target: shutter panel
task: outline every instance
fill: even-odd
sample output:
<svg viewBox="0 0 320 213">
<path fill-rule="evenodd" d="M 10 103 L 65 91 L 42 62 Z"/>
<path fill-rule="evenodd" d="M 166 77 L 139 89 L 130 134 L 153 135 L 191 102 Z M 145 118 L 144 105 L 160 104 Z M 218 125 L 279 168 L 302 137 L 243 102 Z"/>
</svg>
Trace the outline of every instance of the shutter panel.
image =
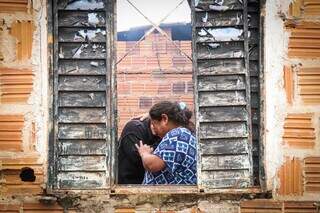
<svg viewBox="0 0 320 213">
<path fill-rule="evenodd" d="M 195 95 L 197 123 L 197 135 L 199 143 L 199 158 L 198 171 L 199 187 L 208 190 L 216 188 L 245 188 L 253 185 L 252 144 L 252 121 L 257 124 L 258 105 L 259 84 L 258 63 L 259 55 L 258 40 L 259 14 L 257 10 L 259 2 L 251 0 L 248 4 L 247 0 L 240 1 L 236 0 L 214 1 L 210 0 L 195 0 L 193 8 L 193 51 L 195 75 L 195 84 L 196 90 Z M 251 112 L 251 108 L 256 109 Z"/>
<path fill-rule="evenodd" d="M 111 108 L 111 97 L 110 89 L 112 74 L 112 63 L 111 59 L 113 40 L 113 12 L 114 2 L 107 0 L 53 0 L 53 8 L 54 62 L 53 81 L 54 103 L 54 172 L 54 186 L 58 189 L 89 189 L 106 188 L 110 186 L 110 176 L 111 124 L 110 120 Z"/>
</svg>

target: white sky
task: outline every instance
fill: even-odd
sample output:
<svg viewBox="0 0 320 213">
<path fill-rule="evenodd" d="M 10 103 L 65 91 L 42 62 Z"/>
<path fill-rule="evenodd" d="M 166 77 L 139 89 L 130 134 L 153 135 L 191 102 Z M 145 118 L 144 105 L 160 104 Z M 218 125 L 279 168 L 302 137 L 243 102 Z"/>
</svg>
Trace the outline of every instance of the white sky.
<svg viewBox="0 0 320 213">
<path fill-rule="evenodd" d="M 164 17 L 183 0 L 130 0 L 140 11 L 152 21 L 157 24 L 160 20 Z M 146 25 L 150 25 L 150 23 L 140 14 L 125 0 L 117 0 L 117 31 L 121 31 L 128 30 L 129 28 Z M 187 0 L 186 0 L 162 23 L 172 23 L 183 22 L 188 23 L 191 19 L 191 12 Z"/>
</svg>

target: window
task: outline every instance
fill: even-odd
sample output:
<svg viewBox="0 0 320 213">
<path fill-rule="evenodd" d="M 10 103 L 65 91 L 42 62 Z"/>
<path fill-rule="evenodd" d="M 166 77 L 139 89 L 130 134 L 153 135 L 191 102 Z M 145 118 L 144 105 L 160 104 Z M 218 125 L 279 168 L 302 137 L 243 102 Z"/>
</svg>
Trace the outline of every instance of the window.
<svg viewBox="0 0 320 213">
<path fill-rule="evenodd" d="M 198 175 L 198 188 L 207 191 L 220 188 L 246 188 L 259 185 L 260 174 L 263 169 L 261 165 L 260 115 L 262 111 L 260 107 L 260 41 L 259 28 L 260 6 L 258 0 L 242 1 L 211 1 L 202 0 L 191 3 L 197 8 L 192 10 L 193 67 L 196 121 L 199 154 Z M 116 86 L 115 76 L 114 33 L 114 0 L 95 0 L 61 1 L 53 0 L 53 6 L 53 72 L 51 81 L 53 94 L 52 123 L 53 124 L 50 144 L 50 180 L 54 189 L 106 189 L 114 186 L 115 166 L 114 162 L 115 156 L 117 99 L 114 90 Z M 171 89 L 180 92 L 182 83 L 184 92 L 189 90 L 189 79 Z M 161 85 L 161 89 L 170 88 L 166 85 Z M 140 46 L 139 55 L 143 51 Z M 142 60 L 147 66 L 148 62 Z"/>
</svg>

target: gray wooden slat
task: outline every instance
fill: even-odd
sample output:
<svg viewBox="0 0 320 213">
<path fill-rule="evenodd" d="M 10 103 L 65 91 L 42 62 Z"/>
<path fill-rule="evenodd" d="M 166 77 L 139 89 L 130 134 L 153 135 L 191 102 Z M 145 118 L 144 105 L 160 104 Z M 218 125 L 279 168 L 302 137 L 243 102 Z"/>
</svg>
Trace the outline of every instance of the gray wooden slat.
<svg viewBox="0 0 320 213">
<path fill-rule="evenodd" d="M 202 170 L 214 170 L 212 171 L 221 170 L 231 170 L 236 169 L 234 170 L 245 169 L 249 169 L 251 165 L 250 164 L 247 154 L 243 154 L 245 155 L 221 155 L 217 156 L 207 155 L 202 156 L 202 160 L 201 164 Z"/>
<path fill-rule="evenodd" d="M 60 92 L 59 97 L 59 106 L 62 107 L 106 107 L 105 92 Z"/>
<path fill-rule="evenodd" d="M 105 91 L 106 89 L 106 81 L 105 76 L 60 76 L 59 79 L 59 85 L 58 87 L 59 91 Z"/>
<path fill-rule="evenodd" d="M 248 114 L 245 107 L 228 107 L 224 106 L 222 107 L 205 107 L 204 109 L 202 106 L 199 110 L 199 122 L 215 122 L 234 121 L 246 121 L 248 118 Z"/>
<path fill-rule="evenodd" d="M 105 0 L 72 0 L 74 1 L 66 0 L 59 0 L 58 3 L 58 9 L 73 10 L 91 10 L 104 9 L 105 7 Z"/>
<path fill-rule="evenodd" d="M 199 105 L 200 107 L 207 106 L 230 106 L 245 105 L 246 103 L 245 96 L 245 92 L 243 91 L 225 91 L 221 92 L 203 92 L 199 93 Z"/>
<path fill-rule="evenodd" d="M 221 138 L 229 138 L 244 137 L 248 137 L 246 122 L 231 122 L 229 123 L 200 123 L 199 135 L 200 139 Z"/>
<path fill-rule="evenodd" d="M 204 171 L 202 172 L 203 180 L 202 179 L 203 185 L 211 186 L 213 188 L 245 188 L 249 187 L 248 183 L 250 179 L 250 173 L 246 170 L 233 170 L 231 171 Z"/>
<path fill-rule="evenodd" d="M 243 42 L 227 42 L 223 43 L 198 43 L 197 46 L 196 54 L 199 60 L 200 59 L 222 59 L 227 58 L 225 59 L 239 58 L 243 58 L 244 56 L 244 51 Z"/>
<path fill-rule="evenodd" d="M 198 90 L 199 92 L 204 91 L 217 91 L 221 90 L 225 91 L 232 90 L 244 90 L 245 88 L 245 80 L 243 75 L 229 75 L 227 76 L 208 76 L 199 78 L 198 82 Z"/>
<path fill-rule="evenodd" d="M 71 11 L 59 11 L 58 22 L 58 26 L 61 27 L 105 27 L 106 22 L 105 17 L 105 12 L 91 12 L 75 11 L 77 12 Z M 96 19 L 99 21 L 92 22 L 92 20 L 94 20 Z M 91 17 L 91 22 L 89 22 L 89 17 Z"/>
<path fill-rule="evenodd" d="M 107 179 L 106 174 L 105 172 L 60 172 L 58 175 L 58 187 L 62 189 L 84 189 L 101 188 L 104 186 Z"/>
<path fill-rule="evenodd" d="M 255 93 L 259 92 L 260 87 L 259 83 L 259 79 L 260 78 L 251 76 L 250 79 L 250 84 L 251 92 L 255 92 Z"/>
<path fill-rule="evenodd" d="M 105 140 L 59 140 L 58 143 L 59 155 L 102 155 L 107 153 L 108 152 L 107 147 Z"/>
<path fill-rule="evenodd" d="M 213 26 L 218 27 L 232 26 L 236 26 L 243 25 L 243 15 L 241 11 L 226 11 L 222 13 L 218 13 L 200 12 L 196 13 L 196 27 L 209 27 Z"/>
<path fill-rule="evenodd" d="M 105 75 L 106 69 L 106 67 L 105 60 L 61 60 L 60 59 L 59 64 L 58 74 L 67 75 Z"/>
<path fill-rule="evenodd" d="M 225 27 L 236 26 L 240 26 L 244 24 L 243 19 L 243 15 L 241 11 L 226 11 L 222 13 L 197 12 L 196 17 L 196 27 L 213 27 L 211 26 L 218 27 Z M 256 13 L 251 13 L 247 15 L 249 15 L 249 19 L 248 26 L 251 28 L 257 28 L 259 25 L 258 18 L 258 14 Z"/>
<path fill-rule="evenodd" d="M 195 7 L 196 5 L 196 10 L 199 9 L 203 10 L 216 11 L 220 11 L 235 10 L 239 10 L 243 8 L 243 6 L 239 0 L 227 0 L 221 1 L 203 0 L 198 0 L 200 1 L 196 1 Z"/>
<path fill-rule="evenodd" d="M 228 138 L 229 139 L 214 139 L 200 140 L 200 146 L 203 155 L 212 155 L 231 154 L 244 154 L 248 153 L 248 140 L 243 138 L 236 138 L 232 139 Z"/>
<path fill-rule="evenodd" d="M 105 171 L 106 169 L 106 156 L 60 156 L 59 159 L 59 171 Z"/>
<path fill-rule="evenodd" d="M 106 116 L 106 112 L 104 108 L 60 108 L 59 111 L 58 122 L 63 123 L 105 123 L 107 118 Z"/>
<path fill-rule="evenodd" d="M 85 41 L 94 42 L 105 42 L 106 40 L 106 33 L 105 29 L 97 28 L 93 29 L 73 28 L 61 28 L 60 26 L 59 31 L 59 42 L 87 42 Z"/>
<path fill-rule="evenodd" d="M 103 124 L 59 124 L 58 135 L 58 139 L 106 139 L 107 135 L 107 130 L 105 125 Z"/>
<path fill-rule="evenodd" d="M 212 60 L 198 60 L 197 66 L 198 65 L 197 75 L 227 75 L 240 74 L 244 74 L 245 70 L 243 60 L 241 59 L 231 59 L 227 60 L 219 59 L 216 59 Z"/>
<path fill-rule="evenodd" d="M 60 43 L 59 50 L 59 58 L 62 59 L 104 59 L 106 56 L 106 44 L 104 43 L 85 43 L 81 44 L 77 43 Z"/>
</svg>

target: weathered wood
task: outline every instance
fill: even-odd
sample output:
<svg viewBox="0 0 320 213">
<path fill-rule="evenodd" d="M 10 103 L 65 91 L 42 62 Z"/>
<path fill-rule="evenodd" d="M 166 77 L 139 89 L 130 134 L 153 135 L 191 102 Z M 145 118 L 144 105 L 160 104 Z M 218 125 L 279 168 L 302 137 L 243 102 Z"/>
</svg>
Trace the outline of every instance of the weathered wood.
<svg viewBox="0 0 320 213">
<path fill-rule="evenodd" d="M 202 156 L 202 160 L 201 164 L 202 170 L 214 170 L 212 171 L 219 170 L 231 170 L 236 169 L 234 170 L 245 169 L 249 169 L 250 165 L 249 159 L 246 153 L 243 155 L 224 155 L 218 156 L 206 155 Z"/>
<path fill-rule="evenodd" d="M 243 8 L 243 7 L 242 3 L 238 0 L 226 0 L 222 1 L 214 0 L 198 0 L 200 1 L 195 1 L 197 2 L 195 6 L 197 7 L 195 9 L 199 11 L 199 10 L 218 11 L 235 10 L 239 10 Z"/>
<path fill-rule="evenodd" d="M 59 109 L 58 118 L 58 122 L 61 123 L 105 123 L 107 118 L 106 116 L 106 112 L 104 108 L 61 108 Z"/>
<path fill-rule="evenodd" d="M 243 91 L 226 91 L 222 92 L 201 92 L 199 95 L 199 105 L 200 107 L 211 106 L 238 106 L 244 105 L 246 104 L 245 97 L 245 92 Z"/>
<path fill-rule="evenodd" d="M 105 92 L 60 92 L 59 97 L 59 107 L 105 107 L 106 105 Z"/>
<path fill-rule="evenodd" d="M 257 77 L 255 77 L 251 76 L 250 79 L 250 88 L 251 92 L 259 92 L 260 88 L 259 82 L 259 78 Z"/>
<path fill-rule="evenodd" d="M 59 27 L 85 27 L 89 28 L 94 27 L 105 27 L 106 22 L 105 19 L 105 12 L 94 12 L 74 11 L 59 11 L 58 22 Z M 95 26 L 89 22 L 89 17 L 93 17 L 93 16 L 97 18 L 98 22 L 95 22 Z"/>
<path fill-rule="evenodd" d="M 73 1 L 67 0 L 59 0 L 58 3 L 58 9 L 73 10 L 96 10 L 100 9 L 101 10 L 105 8 L 105 0 L 77 0 Z"/>
<path fill-rule="evenodd" d="M 261 106 L 260 105 L 259 100 L 260 102 L 259 94 L 255 92 L 252 92 L 251 95 L 251 107 L 257 109 Z"/>
<path fill-rule="evenodd" d="M 105 29 L 97 28 L 93 29 L 73 28 L 64 28 L 60 27 L 59 32 L 59 42 L 105 42 L 106 38 L 106 34 Z"/>
<path fill-rule="evenodd" d="M 100 188 L 104 186 L 106 181 L 107 181 L 106 173 L 104 172 L 60 172 L 58 175 L 58 187 L 62 189 L 85 189 Z"/>
<path fill-rule="evenodd" d="M 234 170 L 232 171 L 203 171 L 201 175 L 203 176 L 202 185 L 203 185 L 208 188 L 245 188 L 249 187 L 250 177 L 248 170 Z"/>
<path fill-rule="evenodd" d="M 216 91 L 241 90 L 245 90 L 245 83 L 244 76 L 242 75 L 229 75 L 227 76 L 213 76 L 199 77 L 198 82 L 198 91 Z"/>
<path fill-rule="evenodd" d="M 105 60 L 59 60 L 59 65 L 58 74 L 63 75 L 105 75 L 106 73 L 106 64 Z"/>
<path fill-rule="evenodd" d="M 63 75 L 105 75 L 106 73 L 106 67 L 105 60 L 59 60 L 59 65 L 58 74 Z"/>
<path fill-rule="evenodd" d="M 226 11 L 222 13 L 197 12 L 196 17 L 196 27 L 210 27 L 212 26 L 217 27 L 236 26 L 243 25 L 243 16 L 241 12 L 237 11 Z"/>
<path fill-rule="evenodd" d="M 110 150 L 107 150 L 107 146 L 105 140 L 59 140 L 58 143 L 59 155 L 101 155 L 105 154 Z"/>
<path fill-rule="evenodd" d="M 235 138 L 233 139 L 214 139 L 200 140 L 200 149 L 202 154 L 205 155 L 212 155 L 231 154 L 245 154 L 249 152 L 248 144 L 248 140 L 245 138 Z"/>
<path fill-rule="evenodd" d="M 107 134 L 107 130 L 105 125 L 103 124 L 61 124 L 59 125 L 58 134 L 58 138 L 61 139 L 106 139 Z"/>
<path fill-rule="evenodd" d="M 259 49 L 257 44 L 249 44 L 249 56 L 250 60 L 258 60 L 259 58 Z"/>
<path fill-rule="evenodd" d="M 59 171 L 102 171 L 106 170 L 106 156 L 60 156 L 59 159 Z"/>
<path fill-rule="evenodd" d="M 58 87 L 59 91 L 105 91 L 106 89 L 106 80 L 104 76 L 60 76 L 59 79 L 59 83 Z"/>
<path fill-rule="evenodd" d="M 220 59 L 227 58 L 225 59 L 239 58 L 243 58 L 244 56 L 244 51 L 243 42 L 227 42 L 223 43 L 198 43 L 197 46 L 197 50 L 196 54 L 199 59 Z"/>
<path fill-rule="evenodd" d="M 199 122 L 215 122 L 234 121 L 246 121 L 248 118 L 247 114 L 248 114 L 245 107 L 230 107 L 225 106 L 221 107 L 204 107 L 206 108 L 201 107 L 199 110 Z"/>
<path fill-rule="evenodd" d="M 198 60 L 198 68 L 197 75 L 226 75 L 239 74 L 243 74 L 245 71 L 244 64 L 242 59 L 231 59 L 227 60 L 219 59 L 215 59 L 213 60 Z"/>
<path fill-rule="evenodd" d="M 243 137 L 247 137 L 248 135 L 247 129 L 246 122 L 232 122 L 228 123 L 200 123 L 200 130 L 199 135 L 200 139 L 221 138 L 230 138 Z"/>
<path fill-rule="evenodd" d="M 250 61 L 249 68 L 250 72 L 250 76 L 254 76 L 259 77 L 259 65 L 258 61 Z"/>
<path fill-rule="evenodd" d="M 228 27 L 224 28 L 198 28 L 197 31 L 198 36 L 197 37 L 196 42 L 200 43 L 207 42 L 219 42 L 238 41 L 242 41 L 243 39 L 243 29 L 234 27 Z"/>
<path fill-rule="evenodd" d="M 81 44 L 77 43 L 60 43 L 59 54 L 59 58 L 62 59 L 104 59 L 106 56 L 106 44 L 104 43 L 85 43 Z"/>
</svg>

